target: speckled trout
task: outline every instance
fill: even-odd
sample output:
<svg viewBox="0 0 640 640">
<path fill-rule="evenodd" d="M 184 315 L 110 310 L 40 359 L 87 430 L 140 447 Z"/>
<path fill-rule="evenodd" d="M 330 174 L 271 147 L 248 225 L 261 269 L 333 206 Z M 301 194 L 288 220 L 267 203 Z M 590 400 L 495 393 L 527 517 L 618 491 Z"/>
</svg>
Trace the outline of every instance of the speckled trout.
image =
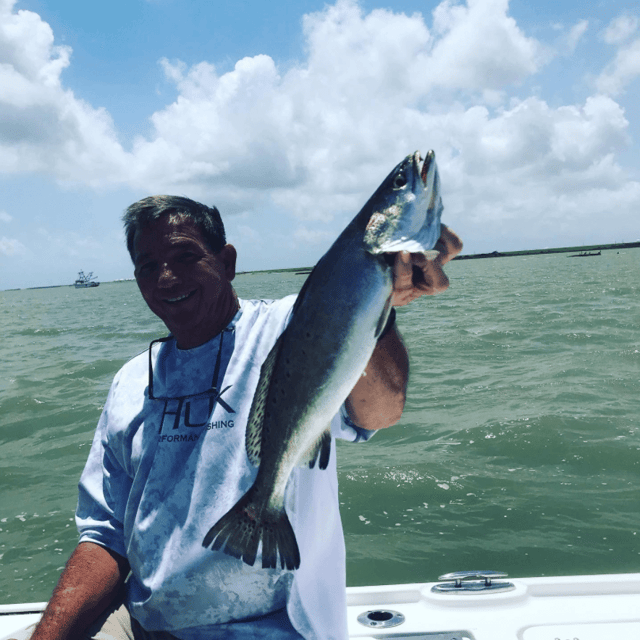
<svg viewBox="0 0 640 640">
<path fill-rule="evenodd" d="M 252 464 L 259 467 L 255 482 L 245 495 L 210 529 L 203 541 L 203 546 L 223 551 L 253 566 L 261 543 L 263 568 L 276 568 L 279 555 L 281 568 L 296 569 L 301 565 L 297 541 L 284 507 L 285 489 L 293 467 L 307 465 L 327 469 L 331 446 L 330 423 L 364 371 L 391 311 L 392 262 L 386 254 L 404 250 L 437 255 L 433 249 L 440 235 L 441 197 L 434 151 L 429 151 L 424 162 L 417 151 L 397 165 L 317 264 L 304 284 L 295 304 L 290 322 L 264 362 L 252 404 L 246 432 L 246 450 Z"/>
</svg>

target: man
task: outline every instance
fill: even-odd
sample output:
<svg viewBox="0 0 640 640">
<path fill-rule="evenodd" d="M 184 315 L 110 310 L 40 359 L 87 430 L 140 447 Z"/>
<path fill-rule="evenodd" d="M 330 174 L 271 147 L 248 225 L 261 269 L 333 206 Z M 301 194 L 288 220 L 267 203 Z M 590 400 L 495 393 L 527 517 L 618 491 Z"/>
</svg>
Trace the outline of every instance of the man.
<svg viewBox="0 0 640 640">
<path fill-rule="evenodd" d="M 81 536 L 31 640 L 84 638 L 152 640 L 263 637 L 339 640 L 346 638 L 344 591 L 344 544 L 338 510 L 334 442 L 328 469 L 295 469 L 287 487 L 287 507 L 300 547 L 302 563 L 297 571 L 251 567 L 236 558 L 201 547 L 204 534 L 249 487 L 256 476 L 244 449 L 244 430 L 262 362 L 288 322 L 295 296 L 272 302 L 239 300 L 231 283 L 235 276 L 236 250 L 227 243 L 219 212 L 185 198 L 162 196 L 143 199 L 127 209 L 124 218 L 128 248 L 135 266 L 136 282 L 149 308 L 164 322 L 172 335 L 125 365 L 114 379 L 81 481 L 76 518 Z M 367 439 L 373 431 L 395 424 L 403 411 L 409 359 L 392 320 L 380 338 L 366 369 L 332 424 L 332 435 L 354 441 Z M 449 286 L 441 266 L 461 251 L 460 239 L 443 225 L 435 261 L 404 252 L 395 257 L 392 303 L 399 307 L 420 296 L 438 293 Z"/>
</svg>

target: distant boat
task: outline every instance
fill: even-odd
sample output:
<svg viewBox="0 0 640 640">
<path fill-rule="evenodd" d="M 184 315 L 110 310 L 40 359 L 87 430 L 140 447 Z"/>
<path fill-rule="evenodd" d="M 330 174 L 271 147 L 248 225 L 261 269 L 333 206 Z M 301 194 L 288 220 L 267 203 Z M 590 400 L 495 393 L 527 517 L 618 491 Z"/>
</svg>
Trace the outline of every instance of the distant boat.
<svg viewBox="0 0 640 640">
<path fill-rule="evenodd" d="M 100 283 L 94 280 L 93 271 L 85 275 L 82 269 L 78 274 L 78 276 L 74 284 L 75 288 L 83 288 L 98 287 Z"/>
<path fill-rule="evenodd" d="M 593 252 L 589 252 L 586 251 L 568 256 L 569 257 L 586 257 L 599 256 L 601 255 L 601 251 Z"/>
</svg>

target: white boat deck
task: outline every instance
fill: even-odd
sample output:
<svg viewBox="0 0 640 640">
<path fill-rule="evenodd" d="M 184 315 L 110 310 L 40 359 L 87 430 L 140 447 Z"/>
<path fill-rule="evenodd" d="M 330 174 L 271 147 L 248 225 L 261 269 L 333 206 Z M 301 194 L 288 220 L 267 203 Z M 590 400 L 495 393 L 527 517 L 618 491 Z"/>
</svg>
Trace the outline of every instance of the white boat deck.
<svg viewBox="0 0 640 640">
<path fill-rule="evenodd" d="M 640 574 L 508 579 L 514 586 L 513 590 L 500 593 L 434 593 L 431 589 L 436 583 L 348 589 L 350 638 L 388 638 L 422 640 L 640 640 Z M 383 629 L 384 620 L 368 629 L 358 622 L 358 616 L 368 611 L 393 611 L 404 615 L 404 623 Z M 374 622 L 391 616 L 379 613 L 373 615 Z"/>
<path fill-rule="evenodd" d="M 506 579 L 514 588 L 503 592 L 433 593 L 432 588 L 436 583 L 359 587 L 347 588 L 349 633 L 351 639 L 367 640 L 385 638 L 413 640 L 640 640 L 640 573 L 633 574 Z M 46 603 L 0 605 L 0 639 L 36 621 Z M 359 616 L 368 626 L 358 621 Z"/>
</svg>

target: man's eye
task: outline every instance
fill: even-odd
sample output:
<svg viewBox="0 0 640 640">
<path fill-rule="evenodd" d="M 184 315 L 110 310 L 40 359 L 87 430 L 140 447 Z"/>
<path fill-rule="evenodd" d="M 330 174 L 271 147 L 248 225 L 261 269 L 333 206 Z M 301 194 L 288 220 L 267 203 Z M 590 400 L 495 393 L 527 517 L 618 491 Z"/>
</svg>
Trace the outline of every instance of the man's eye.
<svg viewBox="0 0 640 640">
<path fill-rule="evenodd" d="M 187 252 L 183 252 L 180 256 L 180 260 L 183 262 L 193 262 L 197 260 L 198 259 L 198 255 L 192 252 L 188 251 Z"/>
<path fill-rule="evenodd" d="M 138 266 L 136 270 L 139 275 L 144 276 L 150 275 L 154 271 L 155 267 L 155 263 L 151 262 L 147 263 L 144 263 Z"/>
</svg>

